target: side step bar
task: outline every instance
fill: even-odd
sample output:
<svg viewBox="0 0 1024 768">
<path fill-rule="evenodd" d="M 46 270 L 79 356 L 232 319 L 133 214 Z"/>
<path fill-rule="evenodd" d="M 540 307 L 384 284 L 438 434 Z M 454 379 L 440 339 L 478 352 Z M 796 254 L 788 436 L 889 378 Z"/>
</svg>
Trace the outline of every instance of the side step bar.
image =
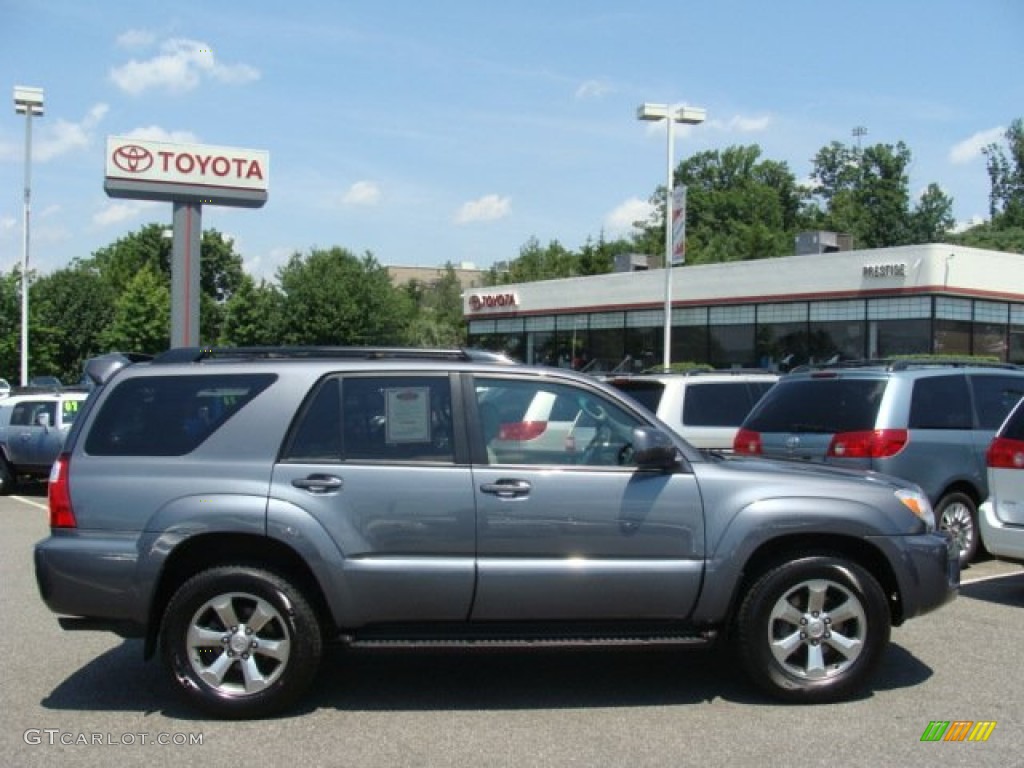
<svg viewBox="0 0 1024 768">
<path fill-rule="evenodd" d="M 396 637 L 344 635 L 339 640 L 350 648 L 387 650 L 396 649 L 523 649 L 680 646 L 708 646 L 717 639 L 717 632 L 709 631 L 695 634 L 661 635 L 586 636 L 575 637 L 571 636 L 508 637 L 494 636 L 430 637 Z"/>
</svg>

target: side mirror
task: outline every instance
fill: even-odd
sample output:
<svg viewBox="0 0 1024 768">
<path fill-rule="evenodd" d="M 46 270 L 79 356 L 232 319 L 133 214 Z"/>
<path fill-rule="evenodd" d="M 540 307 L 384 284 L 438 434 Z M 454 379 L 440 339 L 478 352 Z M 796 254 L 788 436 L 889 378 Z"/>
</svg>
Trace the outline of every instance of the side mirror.
<svg viewBox="0 0 1024 768">
<path fill-rule="evenodd" d="M 661 431 L 652 427 L 638 427 L 633 429 L 633 445 L 634 459 L 638 468 L 642 470 L 667 471 L 679 467 L 679 462 L 677 448 L 668 435 Z"/>
</svg>

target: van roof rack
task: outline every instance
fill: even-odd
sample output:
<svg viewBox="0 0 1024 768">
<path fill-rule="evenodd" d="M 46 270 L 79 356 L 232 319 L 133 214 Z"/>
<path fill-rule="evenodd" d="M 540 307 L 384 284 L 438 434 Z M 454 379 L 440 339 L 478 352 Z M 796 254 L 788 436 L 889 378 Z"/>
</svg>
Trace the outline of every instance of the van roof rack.
<svg viewBox="0 0 1024 768">
<path fill-rule="evenodd" d="M 804 364 L 791 369 L 790 373 L 808 371 L 837 369 L 882 368 L 892 371 L 902 371 L 914 368 L 939 367 L 977 367 L 1010 370 L 1021 370 L 1021 365 L 996 360 L 966 356 L 921 356 L 915 357 L 881 358 L 856 359 Z"/>
<path fill-rule="evenodd" d="M 152 364 L 193 363 L 214 359 L 240 359 L 244 360 L 267 359 L 295 360 L 308 359 L 372 359 L 440 360 L 516 364 L 514 360 L 500 353 L 476 348 L 432 348 L 353 346 L 253 346 L 249 347 L 188 347 L 174 348 L 158 355 L 152 360 Z"/>
</svg>

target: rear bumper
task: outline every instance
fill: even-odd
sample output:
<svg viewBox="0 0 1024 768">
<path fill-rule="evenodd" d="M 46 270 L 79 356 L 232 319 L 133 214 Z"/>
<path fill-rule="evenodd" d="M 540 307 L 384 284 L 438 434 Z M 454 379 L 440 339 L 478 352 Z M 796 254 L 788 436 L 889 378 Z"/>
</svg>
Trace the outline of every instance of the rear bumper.
<svg viewBox="0 0 1024 768">
<path fill-rule="evenodd" d="M 145 625 L 146 603 L 140 594 L 137 568 L 138 556 L 138 535 L 84 535 L 79 532 L 72 535 L 53 535 L 37 543 L 34 550 L 34 563 L 36 579 L 41 598 L 51 611 L 61 615 L 86 618 L 87 622 L 61 622 L 67 628 L 108 629 L 122 635 L 134 636 L 133 628 L 141 629 Z"/>
<path fill-rule="evenodd" d="M 886 537 L 874 540 L 891 553 L 892 560 L 898 564 L 896 574 L 900 596 L 901 611 L 893 623 L 900 624 L 906 620 L 932 611 L 953 600 L 959 592 L 960 580 L 959 552 L 951 537 L 941 531 L 922 535 Z"/>
<path fill-rule="evenodd" d="M 991 499 L 979 505 L 979 522 L 981 541 L 990 554 L 1003 559 L 1024 562 L 1024 526 L 1009 524 L 999 519 Z"/>
</svg>

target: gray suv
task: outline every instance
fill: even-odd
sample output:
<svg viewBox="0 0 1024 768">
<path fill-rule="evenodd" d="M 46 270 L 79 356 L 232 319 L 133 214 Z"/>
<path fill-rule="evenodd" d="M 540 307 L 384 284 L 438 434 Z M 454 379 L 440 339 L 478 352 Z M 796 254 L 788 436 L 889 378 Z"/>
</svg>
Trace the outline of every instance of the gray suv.
<svg viewBox="0 0 1024 768">
<path fill-rule="evenodd" d="M 520 366 L 461 350 L 263 348 L 224 350 L 175 349 L 153 360 L 120 367 L 108 359 L 91 372 L 97 387 L 86 402 L 50 475 L 50 535 L 34 548 L 40 595 L 66 629 L 105 629 L 142 639 L 146 658 L 159 650 L 170 680 L 190 703 L 217 717 L 260 717 L 290 706 L 314 680 L 326 643 L 365 648 L 567 646 L 598 643 L 705 645 L 728 640 L 754 683 L 785 701 L 820 702 L 844 698 L 865 685 L 888 643 L 890 627 L 937 608 L 956 596 L 959 565 L 949 536 L 935 531 L 929 502 L 912 484 L 892 478 L 815 466 L 710 456 L 695 450 L 635 401 L 589 376 L 568 371 Z M 523 408 L 502 408 L 541 397 L 571 401 L 580 442 L 558 450 L 528 440 L 507 451 L 493 450 L 489 442 L 522 428 Z"/>
<path fill-rule="evenodd" d="M 824 463 L 888 473 L 916 483 L 924 490 L 935 510 L 938 528 L 950 531 L 957 542 L 963 567 L 979 552 L 978 506 L 988 495 L 985 453 L 999 425 L 1024 393 L 1024 369 L 1010 364 L 989 364 L 976 360 L 903 359 L 888 361 L 852 361 L 797 370 L 783 377 L 750 412 L 736 436 L 734 450 L 741 454 Z"/>
</svg>

